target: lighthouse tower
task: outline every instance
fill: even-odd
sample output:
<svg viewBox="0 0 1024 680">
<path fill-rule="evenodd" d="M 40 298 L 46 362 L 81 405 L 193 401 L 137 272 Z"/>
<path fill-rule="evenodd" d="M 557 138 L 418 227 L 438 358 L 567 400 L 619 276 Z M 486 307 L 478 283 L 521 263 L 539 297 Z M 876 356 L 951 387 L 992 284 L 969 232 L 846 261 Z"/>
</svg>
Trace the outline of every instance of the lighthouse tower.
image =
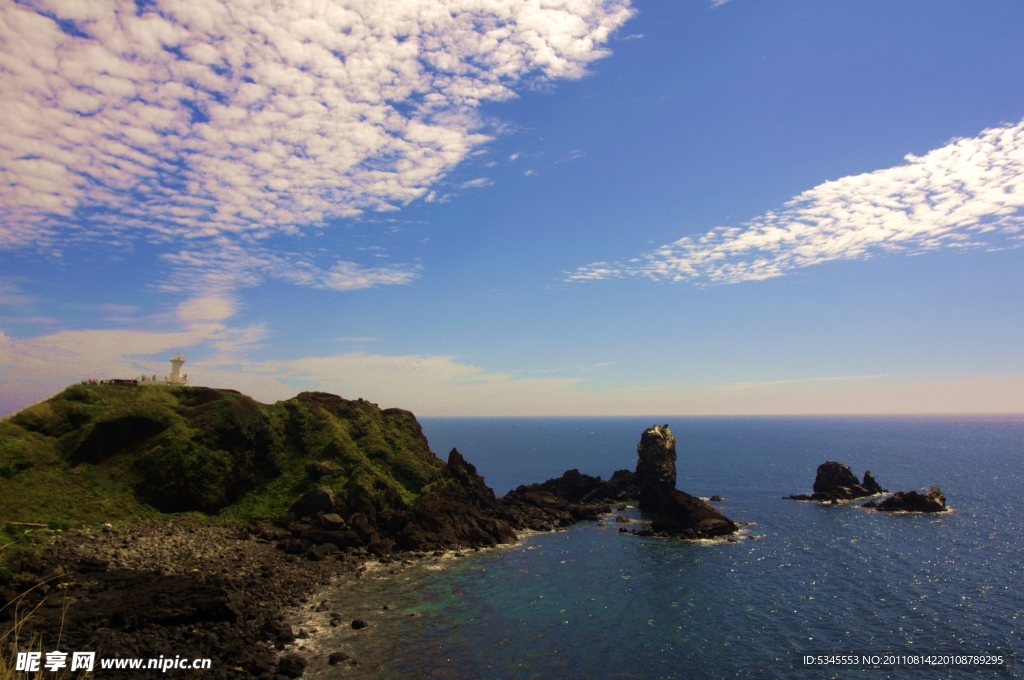
<svg viewBox="0 0 1024 680">
<path fill-rule="evenodd" d="M 187 376 L 183 376 L 180 374 L 180 370 L 185 361 L 185 357 L 179 353 L 170 358 L 172 367 L 171 374 L 167 382 L 172 385 L 185 385 L 187 381 Z"/>
</svg>

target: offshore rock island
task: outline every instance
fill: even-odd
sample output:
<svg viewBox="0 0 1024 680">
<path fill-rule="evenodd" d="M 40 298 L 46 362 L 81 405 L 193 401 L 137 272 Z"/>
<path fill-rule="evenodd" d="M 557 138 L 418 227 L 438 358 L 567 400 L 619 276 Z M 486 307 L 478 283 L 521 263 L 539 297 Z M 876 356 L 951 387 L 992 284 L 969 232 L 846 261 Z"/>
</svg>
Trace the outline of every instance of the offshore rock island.
<svg viewBox="0 0 1024 680">
<path fill-rule="evenodd" d="M 849 467 L 841 463 L 833 461 L 827 461 L 817 468 L 812 494 L 791 495 L 787 498 L 795 500 L 810 500 L 826 502 L 835 502 L 866 497 L 885 492 L 868 470 L 864 473 L 863 481 L 857 478 Z"/>
<path fill-rule="evenodd" d="M 871 506 L 882 512 L 899 512 L 928 513 L 943 512 L 947 511 L 945 496 L 938 486 L 932 485 L 927 493 L 920 494 L 916 491 L 898 492 L 880 502 L 875 506 Z"/>
<path fill-rule="evenodd" d="M 882 488 L 869 471 L 865 472 L 863 480 L 859 480 L 848 466 L 834 461 L 828 461 L 818 466 L 812 494 L 787 495 L 786 499 L 823 502 L 835 504 L 841 502 L 889 493 L 888 490 Z M 945 497 L 938 486 L 932 485 L 927 493 L 921 495 L 916 491 L 898 492 L 880 501 L 869 500 L 860 506 L 884 512 L 932 513 L 947 511 Z"/>
<path fill-rule="evenodd" d="M 81 384 L 0 422 L 0 514 L 6 525 L 0 573 L 0 625 L 19 628 L 21 641 L 37 636 L 51 646 L 60 634 L 64 644 L 123 657 L 200 656 L 215 659 L 209 677 L 298 677 L 303 671 L 302 658 L 278 653 L 296 637 L 282 613 L 342 573 L 357 573 L 370 557 L 399 569 L 453 550 L 478 549 L 517 541 L 517 530 L 548 531 L 599 518 L 630 499 L 655 518 L 649 529 L 631 533 L 707 539 L 736 532 L 736 525 L 700 499 L 675 490 L 675 439 L 667 426 L 654 426 L 641 434 L 636 471 L 619 470 L 607 481 L 571 469 L 559 478 L 520 487 L 498 499 L 472 465 L 454 448 L 444 462 L 432 453 L 415 417 L 410 412 L 313 391 L 267 406 L 233 390 L 173 385 Z"/>
</svg>

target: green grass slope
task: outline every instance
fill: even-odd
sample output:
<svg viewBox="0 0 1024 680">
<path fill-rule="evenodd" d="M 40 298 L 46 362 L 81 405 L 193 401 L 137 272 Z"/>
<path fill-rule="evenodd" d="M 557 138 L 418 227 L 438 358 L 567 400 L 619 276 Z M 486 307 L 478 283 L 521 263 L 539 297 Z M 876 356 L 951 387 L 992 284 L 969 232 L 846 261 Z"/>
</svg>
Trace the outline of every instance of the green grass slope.
<svg viewBox="0 0 1024 680">
<path fill-rule="evenodd" d="M 197 387 L 73 385 L 59 394 L 0 423 L 0 521 L 60 525 L 88 525 L 158 517 L 167 513 L 197 512 L 232 520 L 280 517 L 297 497 L 315 485 L 332 490 L 337 506 L 374 515 L 409 506 L 427 486 L 451 476 L 442 462 L 432 453 L 415 417 L 405 410 L 380 408 L 365 400 L 348 400 L 325 393 L 302 393 L 292 399 L 267 406 L 233 390 Z"/>
</svg>

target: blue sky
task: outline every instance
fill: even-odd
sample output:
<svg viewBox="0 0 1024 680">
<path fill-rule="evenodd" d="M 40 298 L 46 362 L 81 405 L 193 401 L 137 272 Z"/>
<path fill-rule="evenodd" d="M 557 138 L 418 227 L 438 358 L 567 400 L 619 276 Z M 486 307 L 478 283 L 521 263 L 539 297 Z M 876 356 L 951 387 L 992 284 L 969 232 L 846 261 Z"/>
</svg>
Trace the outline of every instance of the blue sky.
<svg viewBox="0 0 1024 680">
<path fill-rule="evenodd" d="M 0 166 L 4 174 L 0 228 L 0 413 L 11 411 L 80 379 L 166 372 L 168 354 L 182 351 L 193 383 L 241 389 L 266 402 L 314 388 L 429 415 L 1024 412 L 1024 82 L 1024 7 L 1018 2 L 599 2 L 482 2 L 214 3 L 25 2 L 0 6 Z"/>
</svg>

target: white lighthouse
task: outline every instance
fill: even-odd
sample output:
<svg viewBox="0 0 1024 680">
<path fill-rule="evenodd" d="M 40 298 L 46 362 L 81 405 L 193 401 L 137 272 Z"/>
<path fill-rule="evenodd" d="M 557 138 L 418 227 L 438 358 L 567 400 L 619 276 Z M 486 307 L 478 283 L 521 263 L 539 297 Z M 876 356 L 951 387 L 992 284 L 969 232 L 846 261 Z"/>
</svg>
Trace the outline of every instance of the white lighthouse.
<svg viewBox="0 0 1024 680">
<path fill-rule="evenodd" d="M 185 357 L 179 353 L 170 358 L 171 365 L 172 367 L 170 376 L 166 383 L 173 385 L 185 385 L 187 382 L 187 375 L 183 376 L 181 375 L 180 370 L 185 361 Z"/>
</svg>

